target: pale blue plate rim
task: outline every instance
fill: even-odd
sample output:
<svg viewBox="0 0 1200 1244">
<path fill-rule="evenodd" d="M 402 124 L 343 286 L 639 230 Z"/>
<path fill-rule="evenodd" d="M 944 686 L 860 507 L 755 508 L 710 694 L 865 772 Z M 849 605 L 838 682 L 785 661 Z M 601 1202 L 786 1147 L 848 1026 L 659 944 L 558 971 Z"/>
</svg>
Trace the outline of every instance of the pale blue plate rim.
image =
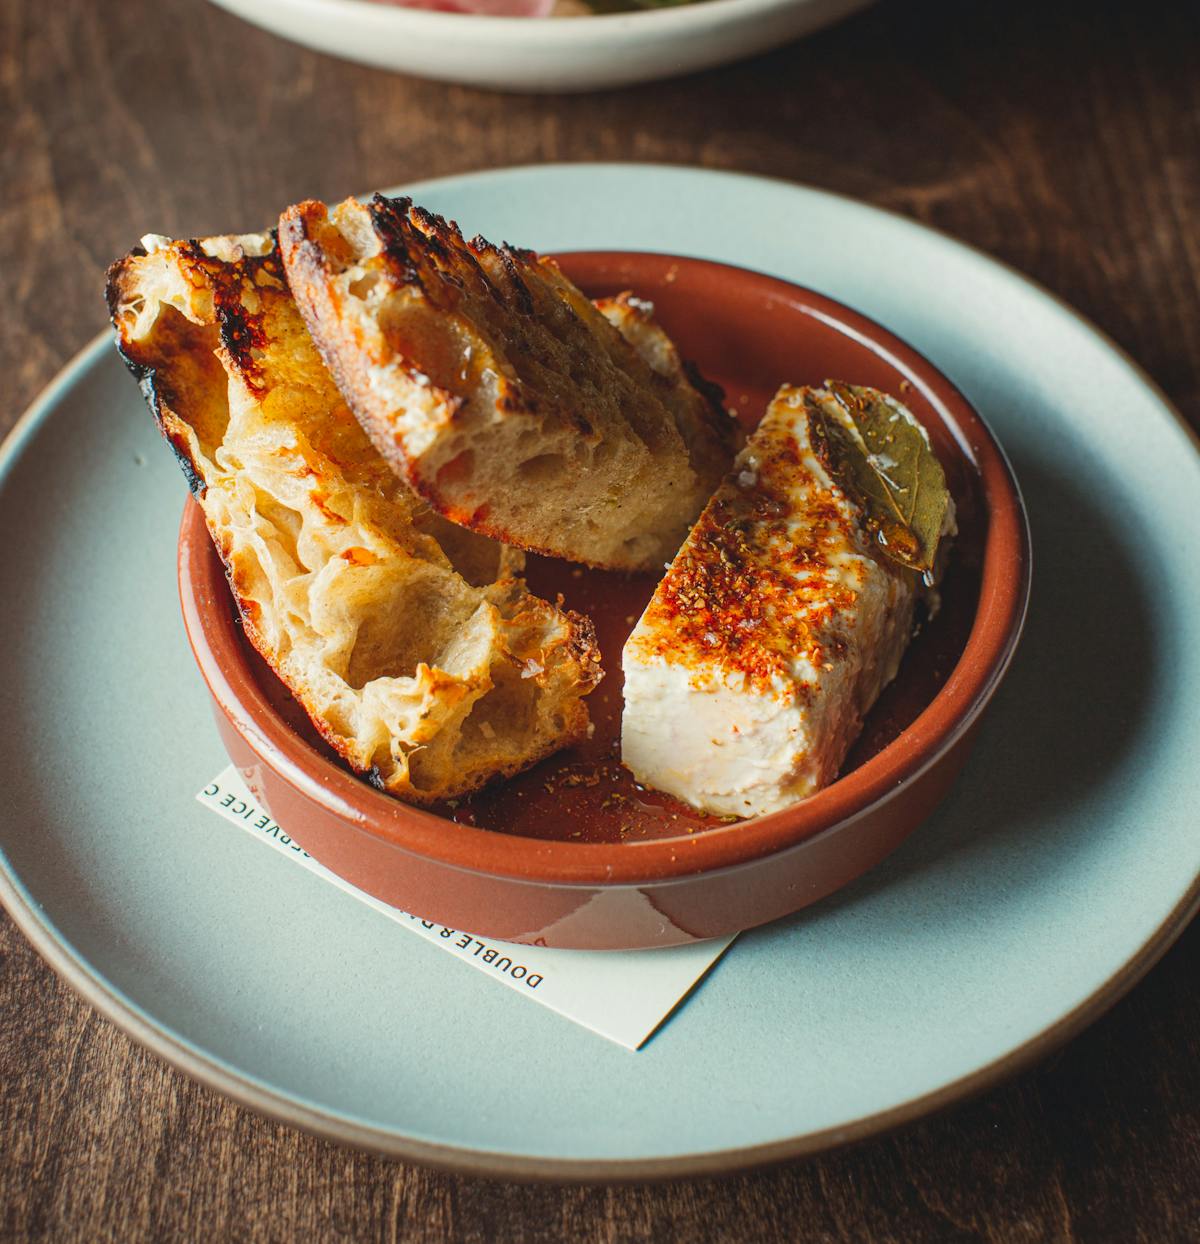
<svg viewBox="0 0 1200 1244">
<path fill-rule="evenodd" d="M 0 901 L 31 944 L 65 982 L 135 1041 L 201 1083 L 262 1114 L 330 1140 L 448 1170 L 504 1178 L 563 1181 L 635 1181 L 717 1173 L 808 1155 L 894 1128 L 981 1091 L 1035 1062 L 1082 1030 L 1129 991 L 1163 955 L 1200 908 L 1200 875 L 1196 878 L 1147 939 L 1087 998 L 1001 1057 L 932 1091 L 841 1125 L 765 1144 L 632 1160 L 557 1159 L 439 1143 L 386 1129 L 274 1088 L 271 1084 L 201 1049 L 134 1002 L 82 956 L 59 931 L 0 853 Z M 1127 368 L 1139 385 L 1148 390 L 1195 451 L 1200 451 L 1200 439 L 1152 378 L 1119 345 L 1057 295 L 1006 264 L 934 228 L 842 195 L 774 178 L 673 165 L 603 163 L 518 166 L 432 179 L 405 189 L 446 191 L 484 179 L 532 174 L 589 172 L 615 174 L 630 168 L 692 174 L 789 190 L 834 201 L 858 212 L 883 215 L 919 234 L 935 234 L 942 242 L 1004 272 L 1014 282 L 1054 303 Z M 105 330 L 76 354 L 25 411 L 0 446 L 0 488 L 16 468 L 27 443 L 67 395 L 112 358 L 111 335 Z"/>
</svg>

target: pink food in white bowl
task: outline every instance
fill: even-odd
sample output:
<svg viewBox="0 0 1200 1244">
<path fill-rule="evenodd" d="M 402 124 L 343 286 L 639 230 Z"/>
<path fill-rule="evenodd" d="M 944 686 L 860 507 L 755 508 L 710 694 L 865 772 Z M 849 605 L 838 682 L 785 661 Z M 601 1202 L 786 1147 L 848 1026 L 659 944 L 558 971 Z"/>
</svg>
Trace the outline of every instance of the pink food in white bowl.
<svg viewBox="0 0 1200 1244">
<path fill-rule="evenodd" d="M 377 3 L 401 7 L 449 12 L 468 13 L 487 16 L 506 16 L 539 17 L 547 16 L 554 6 L 554 0 L 373 0 Z"/>
</svg>

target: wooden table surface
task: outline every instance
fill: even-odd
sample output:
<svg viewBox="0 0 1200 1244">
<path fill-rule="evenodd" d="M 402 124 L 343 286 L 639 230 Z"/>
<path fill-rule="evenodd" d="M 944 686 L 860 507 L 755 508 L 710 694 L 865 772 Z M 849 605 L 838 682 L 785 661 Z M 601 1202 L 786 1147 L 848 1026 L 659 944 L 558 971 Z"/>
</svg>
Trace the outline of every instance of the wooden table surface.
<svg viewBox="0 0 1200 1244">
<path fill-rule="evenodd" d="M 842 191 L 938 226 L 1032 275 L 1098 323 L 1148 369 L 1194 425 L 1200 418 L 1200 12 L 1173 0 L 965 3 L 960 0 L 894 0 L 795 46 L 724 70 L 618 93 L 565 97 L 503 96 L 369 72 L 277 41 L 196 0 L 0 0 L 0 272 L 1 433 L 70 356 L 102 327 L 101 277 L 106 264 L 148 229 L 179 236 L 260 228 L 286 203 L 469 169 L 554 160 L 666 161 L 763 173 Z M 1135 991 L 1084 1034 L 1032 1072 L 933 1118 L 838 1153 L 736 1177 L 627 1188 L 527 1186 L 450 1176 L 346 1150 L 258 1118 L 164 1066 L 79 1002 L 0 915 L 0 1230 L 6 1240 L 362 1240 L 1159 1241 L 1200 1239 L 1200 929 L 1193 926 Z"/>
</svg>

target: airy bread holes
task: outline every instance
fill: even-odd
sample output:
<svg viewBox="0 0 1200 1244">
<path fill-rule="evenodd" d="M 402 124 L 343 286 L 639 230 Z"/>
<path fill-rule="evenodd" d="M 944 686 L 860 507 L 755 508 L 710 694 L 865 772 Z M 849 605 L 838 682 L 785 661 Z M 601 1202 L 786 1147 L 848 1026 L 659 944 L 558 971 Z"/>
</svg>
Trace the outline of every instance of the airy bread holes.
<svg viewBox="0 0 1200 1244">
<path fill-rule="evenodd" d="M 273 527 L 279 545 L 296 566 L 298 573 L 308 573 L 311 568 L 306 564 L 300 553 L 300 536 L 304 523 L 303 516 L 295 510 L 275 500 L 261 490 L 256 490 L 256 508 L 260 516 Z"/>
<path fill-rule="evenodd" d="M 510 668 L 495 665 L 492 671 L 495 683 L 490 693 L 478 700 L 464 723 L 462 737 L 458 751 L 462 753 L 476 747 L 493 752 L 506 738 L 515 737 L 529 728 L 533 705 L 519 674 Z"/>
<path fill-rule="evenodd" d="M 379 274 L 375 272 L 366 272 L 360 277 L 350 282 L 347 288 L 349 293 L 354 297 L 363 301 L 368 301 L 378 285 L 379 281 Z"/>
<path fill-rule="evenodd" d="M 426 661 L 454 672 L 454 656 L 451 650 L 455 638 L 472 620 L 448 601 L 441 589 L 441 579 L 430 575 L 426 581 L 402 584 L 392 591 L 380 591 L 379 584 L 372 584 L 369 591 L 364 581 L 362 594 L 352 602 L 361 619 L 347 663 L 345 682 L 359 691 L 374 679 L 413 677 L 419 663 Z"/>
<path fill-rule="evenodd" d="M 534 484 L 559 478 L 567 461 L 562 454 L 546 453 L 528 459 L 518 464 L 517 473 L 520 478 L 527 483 Z"/>
<path fill-rule="evenodd" d="M 454 569 L 471 585 L 478 586 L 494 583 L 501 575 L 505 556 L 501 545 L 483 538 L 436 515 L 429 515 L 418 525 L 432 535 Z M 515 570 L 523 559 L 510 553 L 508 559 Z"/>
<path fill-rule="evenodd" d="M 466 479 L 470 477 L 474 469 L 475 455 L 473 450 L 467 449 L 458 453 L 440 468 L 437 473 L 437 482 L 439 487 L 444 487 Z"/>
</svg>

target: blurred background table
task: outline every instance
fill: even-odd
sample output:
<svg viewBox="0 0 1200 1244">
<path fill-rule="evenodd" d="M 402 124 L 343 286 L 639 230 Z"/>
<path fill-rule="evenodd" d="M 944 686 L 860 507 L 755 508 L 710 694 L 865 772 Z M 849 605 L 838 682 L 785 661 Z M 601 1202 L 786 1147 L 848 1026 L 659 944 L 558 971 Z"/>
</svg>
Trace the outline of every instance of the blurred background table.
<svg viewBox="0 0 1200 1244">
<path fill-rule="evenodd" d="M 960 0 L 892 0 L 795 46 L 724 70 L 606 95 L 503 96 L 365 71 L 277 41 L 196 0 L 0 0 L 0 171 L 0 372 L 5 378 L 1 433 L 69 357 L 103 326 L 102 270 L 148 227 L 177 237 L 260 228 L 283 204 L 466 170 L 541 161 L 623 160 L 683 163 L 761 173 L 839 190 L 943 229 L 1030 274 L 1095 321 L 1149 370 L 1195 428 L 1200 412 L 1200 9 L 1167 1 L 961 4 Z M 852 1149 L 726 1179 L 612 1188 L 525 1186 L 450 1176 L 345 1150 L 259 1118 L 168 1069 L 79 1002 L 0 915 L 0 1231 L 5 1239 L 108 1240 L 535 1240 L 1193 1241 L 1200 1235 L 1200 930 L 1194 925 L 1127 999 L 1047 1063 L 967 1104 Z"/>
</svg>

